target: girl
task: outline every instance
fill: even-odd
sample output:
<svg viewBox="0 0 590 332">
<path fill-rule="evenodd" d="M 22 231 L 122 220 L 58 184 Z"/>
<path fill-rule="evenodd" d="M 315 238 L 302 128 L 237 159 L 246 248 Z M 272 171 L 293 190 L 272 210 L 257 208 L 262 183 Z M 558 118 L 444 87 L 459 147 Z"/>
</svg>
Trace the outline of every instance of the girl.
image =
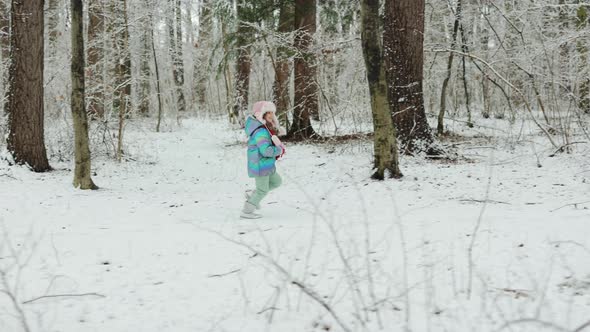
<svg viewBox="0 0 590 332">
<path fill-rule="evenodd" d="M 255 213 L 255 209 L 260 209 L 260 203 L 267 194 L 281 185 L 282 179 L 276 171 L 275 163 L 277 159 L 283 155 L 285 151 L 285 147 L 275 133 L 277 128 L 279 133 L 282 132 L 275 115 L 277 109 L 273 103 L 266 101 L 262 101 L 254 104 L 253 109 L 253 114 L 247 118 L 245 126 L 245 131 L 248 136 L 248 147 L 247 151 L 248 167 L 248 176 L 255 179 L 256 189 L 252 194 L 246 192 L 246 200 L 240 218 L 253 219 L 261 218 L 261 215 Z M 275 130 L 270 131 L 269 126 Z"/>
</svg>

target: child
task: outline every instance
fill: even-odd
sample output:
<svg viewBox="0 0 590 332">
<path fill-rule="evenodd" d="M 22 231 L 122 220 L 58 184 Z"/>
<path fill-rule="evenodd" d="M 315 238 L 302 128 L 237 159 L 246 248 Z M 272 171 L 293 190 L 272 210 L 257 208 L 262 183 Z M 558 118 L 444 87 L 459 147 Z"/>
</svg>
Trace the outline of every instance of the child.
<svg viewBox="0 0 590 332">
<path fill-rule="evenodd" d="M 275 115 L 276 111 L 276 107 L 273 103 L 266 101 L 262 101 L 254 104 L 253 109 L 253 114 L 247 118 L 245 128 L 248 139 L 247 160 L 248 158 L 248 175 L 255 179 L 256 189 L 252 194 L 246 194 L 247 199 L 245 203 L 241 214 L 241 218 L 250 219 L 257 219 L 262 217 L 254 211 L 260 208 L 260 203 L 267 194 L 281 185 L 282 179 L 276 171 L 275 163 L 277 158 L 282 156 L 285 151 L 285 147 L 277 136 L 267 127 L 271 125 L 276 132 L 277 127 L 280 134 L 281 130 Z"/>
</svg>

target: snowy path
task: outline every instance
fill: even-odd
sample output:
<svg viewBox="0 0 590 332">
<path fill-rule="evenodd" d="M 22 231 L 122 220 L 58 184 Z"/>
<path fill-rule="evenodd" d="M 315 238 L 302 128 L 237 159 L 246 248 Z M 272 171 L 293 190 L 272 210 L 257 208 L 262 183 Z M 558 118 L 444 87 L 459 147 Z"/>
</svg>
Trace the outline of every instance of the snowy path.
<svg viewBox="0 0 590 332">
<path fill-rule="evenodd" d="M 405 180 L 376 183 L 367 180 L 370 157 L 364 142 L 335 147 L 294 146 L 279 167 L 286 185 L 268 198 L 263 210 L 266 217 L 255 224 L 236 219 L 246 186 L 244 146 L 234 144 L 237 137 L 219 138 L 218 124 L 187 121 L 184 129 L 175 133 L 129 133 L 127 140 L 137 140 L 153 162 L 138 161 L 118 165 L 109 161 L 96 163 L 98 192 L 82 192 L 70 189 L 71 174 L 64 170 L 35 176 L 22 169 L 0 167 L 0 187 L 0 216 L 13 247 L 24 255 L 33 254 L 19 275 L 8 274 L 21 302 L 48 294 L 98 293 L 106 297 L 49 298 L 22 305 L 34 331 L 318 331 L 313 322 L 329 324 L 336 332 L 340 328 L 326 312 L 294 288 L 263 259 L 207 230 L 250 244 L 271 256 L 297 278 L 314 287 L 336 309 L 353 330 L 362 330 L 352 313 L 372 297 L 371 284 L 388 331 L 400 330 L 407 318 L 414 331 L 491 331 L 511 320 L 533 316 L 571 328 L 590 318 L 590 203 L 562 207 L 567 204 L 590 200 L 590 163 L 584 153 L 543 159 L 543 167 L 537 169 L 535 156 L 528 149 L 490 154 L 491 149 L 469 150 L 476 162 L 448 165 L 415 159 L 404 160 Z M 490 175 L 490 189 L 474 251 L 475 266 L 473 299 L 467 300 L 468 277 L 467 252 L 473 230 L 481 212 Z M 18 331 L 8 299 L 0 297 L 0 331 Z M 399 225 L 403 225 L 408 277 L 404 285 L 404 259 Z M 539 326 L 519 326 L 515 331 L 542 331 Z M 366 259 L 370 259 L 373 278 L 366 276 Z M 366 250 L 366 225 L 369 230 L 370 250 Z M 368 330 L 376 328 L 376 318 L 371 317 Z M 403 295 L 410 288 L 409 309 Z M 359 285 L 361 296 L 354 295 L 354 285 Z M 2 257 L 8 256 L 4 239 Z M 341 261 L 344 254 L 350 270 Z"/>
</svg>

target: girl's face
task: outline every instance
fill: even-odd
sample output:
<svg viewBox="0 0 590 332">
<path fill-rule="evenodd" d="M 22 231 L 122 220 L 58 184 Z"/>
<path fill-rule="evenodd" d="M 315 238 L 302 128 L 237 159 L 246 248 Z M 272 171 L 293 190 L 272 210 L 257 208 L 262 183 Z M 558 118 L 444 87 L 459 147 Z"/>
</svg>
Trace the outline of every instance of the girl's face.
<svg viewBox="0 0 590 332">
<path fill-rule="evenodd" d="M 264 114 L 263 118 L 266 122 L 267 123 L 272 124 L 273 122 L 273 114 L 270 112 L 268 112 Z"/>
</svg>

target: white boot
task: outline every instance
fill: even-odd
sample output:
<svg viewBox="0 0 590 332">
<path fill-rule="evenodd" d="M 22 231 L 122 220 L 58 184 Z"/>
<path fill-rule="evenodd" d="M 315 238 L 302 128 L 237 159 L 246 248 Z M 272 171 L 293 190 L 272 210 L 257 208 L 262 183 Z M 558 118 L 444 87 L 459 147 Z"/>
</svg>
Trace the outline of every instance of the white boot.
<svg viewBox="0 0 590 332">
<path fill-rule="evenodd" d="M 254 190 L 249 189 L 245 191 L 245 196 L 244 194 L 246 201 L 249 201 L 251 197 L 254 193 Z M 256 210 L 258 210 L 261 208 L 257 207 L 256 206 Z"/>
<path fill-rule="evenodd" d="M 256 206 L 246 201 L 240 216 L 243 219 L 258 219 L 262 217 L 262 216 L 254 212 L 256 210 Z"/>
</svg>

